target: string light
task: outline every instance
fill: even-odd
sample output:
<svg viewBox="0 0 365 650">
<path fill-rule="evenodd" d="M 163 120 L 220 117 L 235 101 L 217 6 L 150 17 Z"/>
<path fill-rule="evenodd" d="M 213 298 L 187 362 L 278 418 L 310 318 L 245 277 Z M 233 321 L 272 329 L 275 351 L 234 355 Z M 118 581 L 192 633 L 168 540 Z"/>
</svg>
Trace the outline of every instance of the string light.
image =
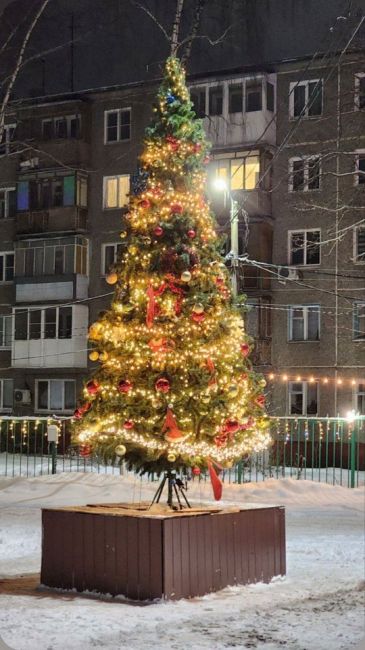
<svg viewBox="0 0 365 650">
<path fill-rule="evenodd" d="M 326 385 L 332 381 L 339 386 L 351 386 L 353 387 L 359 384 L 365 384 L 365 380 L 360 377 L 357 379 L 353 378 L 349 379 L 341 377 L 331 379 L 326 376 L 324 377 L 311 375 L 307 376 L 299 375 L 290 375 L 286 373 L 281 374 L 279 373 L 272 373 L 272 372 L 267 375 L 268 381 L 273 382 L 277 379 L 283 382 L 293 381 L 300 382 L 307 381 L 305 382 L 312 383 L 317 382 L 322 383 Z"/>
</svg>

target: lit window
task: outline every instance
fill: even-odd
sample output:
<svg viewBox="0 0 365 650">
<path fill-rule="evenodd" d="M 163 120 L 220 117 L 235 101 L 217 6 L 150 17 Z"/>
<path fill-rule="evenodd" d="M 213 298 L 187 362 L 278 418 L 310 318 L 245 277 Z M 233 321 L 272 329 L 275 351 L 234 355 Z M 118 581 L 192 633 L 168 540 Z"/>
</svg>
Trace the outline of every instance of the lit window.
<svg viewBox="0 0 365 650">
<path fill-rule="evenodd" d="M 130 190 L 130 175 L 119 175 L 117 176 L 104 177 L 104 194 L 103 205 L 104 209 L 122 208 L 128 204 L 128 197 Z"/>
<path fill-rule="evenodd" d="M 316 416 L 318 412 L 318 382 L 310 382 L 304 381 L 302 382 L 289 382 L 288 386 L 289 406 L 289 415 L 301 415 Z"/>
<path fill-rule="evenodd" d="M 298 83 L 294 82 L 290 84 L 289 105 L 289 113 L 292 118 L 300 117 L 304 118 L 317 116 L 322 114 L 322 106 L 323 102 L 322 97 L 322 80 L 318 80 L 303 81 Z"/>
<path fill-rule="evenodd" d="M 118 260 L 121 254 L 123 247 L 123 245 L 119 243 L 109 243 L 102 245 L 102 266 L 101 271 L 103 276 L 107 275 L 110 269 Z"/>
<path fill-rule="evenodd" d="M 118 109 L 106 111 L 104 113 L 104 127 L 105 131 L 104 136 L 104 143 L 111 143 L 131 140 L 131 108 L 126 108 L 124 109 Z"/>
<path fill-rule="evenodd" d="M 12 282 L 14 277 L 14 253 L 10 252 L 0 252 L 0 282 Z"/>
<path fill-rule="evenodd" d="M 289 265 L 316 265 L 320 263 L 320 230 L 308 230 L 304 231 L 294 231 L 289 232 Z"/>
<path fill-rule="evenodd" d="M 227 158 L 214 160 L 211 164 L 210 169 L 212 170 L 215 177 L 226 179 L 230 176 L 230 190 L 253 190 L 258 187 L 260 175 L 260 159 L 259 155 L 250 155 L 245 157 L 228 159 Z"/>
<path fill-rule="evenodd" d="M 365 302 L 358 302 L 354 304 L 353 311 L 353 340 L 365 340 Z"/>
<path fill-rule="evenodd" d="M 294 306 L 290 306 L 288 313 L 288 335 L 289 341 L 318 341 L 320 338 L 320 309 L 319 305 L 314 305 L 306 306 L 296 305 Z"/>
<path fill-rule="evenodd" d="M 0 379 L 0 411 L 10 411 L 13 406 L 13 379 Z"/>
<path fill-rule="evenodd" d="M 60 379 L 44 379 L 40 380 L 36 380 L 36 411 L 74 411 L 76 399 L 75 382 L 74 380 Z"/>
</svg>

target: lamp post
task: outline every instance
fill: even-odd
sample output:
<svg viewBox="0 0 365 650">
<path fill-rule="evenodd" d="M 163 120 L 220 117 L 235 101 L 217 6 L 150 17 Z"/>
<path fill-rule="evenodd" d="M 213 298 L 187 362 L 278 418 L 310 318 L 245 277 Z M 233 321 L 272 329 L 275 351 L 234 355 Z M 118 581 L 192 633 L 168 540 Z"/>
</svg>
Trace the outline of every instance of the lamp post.
<svg viewBox="0 0 365 650">
<path fill-rule="evenodd" d="M 234 200 L 230 192 L 226 180 L 223 178 L 219 177 L 214 180 L 213 184 L 214 188 L 218 191 L 224 192 L 224 197 L 229 199 L 230 205 L 229 213 L 230 219 L 231 247 L 229 255 L 232 265 L 232 288 L 234 296 L 237 296 L 238 290 L 238 265 L 239 243 L 239 227 L 238 229 L 239 219 L 238 215 L 239 213 L 238 201 Z"/>
</svg>

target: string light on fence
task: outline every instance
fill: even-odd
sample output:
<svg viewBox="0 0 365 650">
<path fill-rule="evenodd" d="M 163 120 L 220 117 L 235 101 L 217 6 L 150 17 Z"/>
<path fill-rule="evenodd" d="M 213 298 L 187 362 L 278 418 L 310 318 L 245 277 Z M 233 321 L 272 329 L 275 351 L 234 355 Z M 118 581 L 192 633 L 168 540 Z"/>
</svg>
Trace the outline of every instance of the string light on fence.
<svg viewBox="0 0 365 650">
<path fill-rule="evenodd" d="M 348 387 L 349 386 L 354 387 L 358 384 L 362 384 L 365 383 L 365 379 L 358 378 L 358 379 L 353 378 L 349 379 L 338 377 L 340 378 L 316 377 L 314 375 L 304 376 L 298 374 L 296 375 L 289 375 L 286 373 L 274 373 L 272 372 L 267 375 L 267 379 L 273 382 L 277 380 L 285 383 L 289 381 L 294 382 L 307 382 L 311 384 L 316 382 L 321 383 L 327 385 L 332 381 L 338 386 Z"/>
</svg>

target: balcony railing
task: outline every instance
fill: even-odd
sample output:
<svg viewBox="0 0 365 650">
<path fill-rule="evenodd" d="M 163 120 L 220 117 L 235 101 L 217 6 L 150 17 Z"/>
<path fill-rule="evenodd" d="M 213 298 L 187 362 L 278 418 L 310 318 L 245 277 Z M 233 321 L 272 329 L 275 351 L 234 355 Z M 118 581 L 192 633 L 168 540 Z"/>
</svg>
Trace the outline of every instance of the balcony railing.
<svg viewBox="0 0 365 650">
<path fill-rule="evenodd" d="M 16 233 L 19 235 L 52 232 L 73 232 L 75 231 L 82 232 L 86 230 L 87 220 L 87 209 L 74 206 L 62 207 L 51 208 L 47 210 L 35 210 L 16 213 Z"/>
</svg>

